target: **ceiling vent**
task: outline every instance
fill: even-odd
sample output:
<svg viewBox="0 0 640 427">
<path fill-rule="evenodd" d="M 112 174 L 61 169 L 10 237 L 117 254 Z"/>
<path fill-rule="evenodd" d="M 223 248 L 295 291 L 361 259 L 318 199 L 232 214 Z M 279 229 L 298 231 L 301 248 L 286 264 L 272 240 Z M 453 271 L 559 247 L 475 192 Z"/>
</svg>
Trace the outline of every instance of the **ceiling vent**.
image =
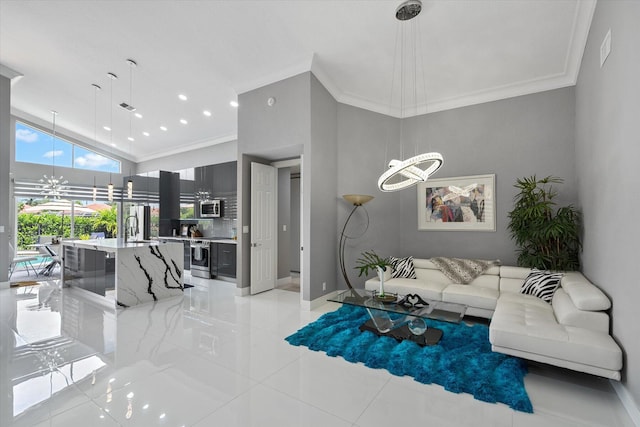
<svg viewBox="0 0 640 427">
<path fill-rule="evenodd" d="M 136 110 L 136 108 L 135 107 L 124 102 L 123 102 L 119 104 L 120 107 L 128 111 L 128 112 L 132 112 Z"/>
</svg>

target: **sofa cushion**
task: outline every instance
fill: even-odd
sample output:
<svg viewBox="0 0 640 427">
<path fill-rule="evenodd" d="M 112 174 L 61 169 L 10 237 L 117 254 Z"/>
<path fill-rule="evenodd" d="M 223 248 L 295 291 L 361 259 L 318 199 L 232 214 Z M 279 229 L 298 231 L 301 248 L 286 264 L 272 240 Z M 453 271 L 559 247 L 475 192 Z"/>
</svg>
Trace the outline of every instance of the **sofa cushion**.
<svg viewBox="0 0 640 427">
<path fill-rule="evenodd" d="M 496 289 L 492 289 L 484 287 L 457 284 L 453 284 L 446 287 L 442 292 L 442 300 L 446 302 L 456 303 L 483 309 L 494 310 L 499 296 L 499 291 Z"/>
<path fill-rule="evenodd" d="M 561 282 L 561 286 L 571 299 L 574 305 L 580 310 L 597 311 L 608 310 L 611 306 L 611 302 L 603 292 L 589 281 L 579 272 L 567 272 Z"/>
<path fill-rule="evenodd" d="M 534 354 L 539 354 L 558 359 L 566 360 L 611 370 L 620 370 L 622 366 L 622 354 L 620 348 L 608 334 L 579 327 L 567 326 L 557 323 L 551 306 L 541 300 L 531 296 L 514 294 L 502 294 L 498 302 L 490 327 L 490 341 L 494 346 L 516 349 Z"/>
<path fill-rule="evenodd" d="M 438 301 L 442 301 L 442 290 L 447 287 L 447 284 L 442 283 L 403 278 L 394 278 L 384 282 L 385 292 L 392 292 L 400 294 L 398 295 L 416 294 L 420 295 L 423 299 L 429 299 Z M 365 288 L 371 291 L 379 289 L 379 281 L 376 277 L 365 281 Z"/>
<path fill-rule="evenodd" d="M 506 266 L 500 266 L 500 277 L 503 278 L 520 279 L 524 279 L 528 276 L 532 269 L 524 267 Z"/>
<path fill-rule="evenodd" d="M 554 293 L 558 287 L 562 277 L 562 273 L 550 273 L 533 268 L 531 272 L 525 280 L 520 291 L 523 294 L 536 296 L 548 303 L 551 303 Z"/>
<path fill-rule="evenodd" d="M 416 277 L 412 255 L 404 258 L 390 257 L 390 262 L 392 266 L 392 278 L 403 278 L 416 279 Z"/>
</svg>

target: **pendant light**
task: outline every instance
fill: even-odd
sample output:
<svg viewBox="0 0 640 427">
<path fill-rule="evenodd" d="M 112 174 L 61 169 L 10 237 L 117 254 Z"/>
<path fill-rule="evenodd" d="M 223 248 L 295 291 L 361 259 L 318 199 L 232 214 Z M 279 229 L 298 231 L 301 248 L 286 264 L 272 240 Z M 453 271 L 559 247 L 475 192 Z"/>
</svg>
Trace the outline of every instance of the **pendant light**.
<svg viewBox="0 0 640 427">
<path fill-rule="evenodd" d="M 203 187 L 199 187 L 197 191 L 195 193 L 195 197 L 198 202 L 208 201 L 210 198 L 210 193 L 207 189 Z M 200 167 L 200 173 L 199 171 L 200 179 L 200 183 L 204 185 L 205 179 L 204 181 L 205 171 L 205 167 L 203 166 L 204 167 Z"/>
<path fill-rule="evenodd" d="M 110 126 L 109 124 L 110 130 L 110 142 L 112 148 L 113 146 L 113 81 L 119 77 L 113 73 L 109 72 L 107 74 L 110 80 Z M 108 201 L 113 203 L 113 197 L 114 189 L 112 181 L 112 172 L 110 172 L 109 183 L 107 187 L 108 195 Z"/>
<path fill-rule="evenodd" d="M 51 176 L 44 175 L 39 181 L 40 183 L 41 193 L 45 199 L 51 198 L 54 199 L 59 199 L 66 194 L 66 190 L 68 190 L 68 181 L 64 180 L 63 176 L 57 177 L 55 173 L 55 158 L 57 154 L 55 149 L 56 131 L 56 117 L 58 113 L 52 110 L 52 149 L 50 152 L 52 160 L 52 171 Z"/>
<path fill-rule="evenodd" d="M 131 156 L 132 154 L 132 147 L 131 143 L 134 141 L 132 134 L 132 119 L 131 115 L 135 109 L 132 105 L 133 105 L 132 97 L 133 75 L 133 68 L 137 67 L 137 62 L 131 59 L 127 59 L 126 61 L 129 66 L 130 74 L 130 85 L 129 100 L 129 104 L 128 108 L 126 108 L 129 112 L 129 134 L 128 138 L 129 144 L 129 150 Z M 131 168 L 129 171 L 129 178 L 127 182 L 127 198 L 132 200 L 133 196 L 133 183 L 131 175 Z"/>
<path fill-rule="evenodd" d="M 389 160 L 388 169 L 378 178 L 378 188 L 384 192 L 391 192 L 411 187 L 419 182 L 423 182 L 440 169 L 443 163 L 443 156 L 436 152 L 430 152 L 417 155 L 403 161 L 395 159 Z M 399 31 L 402 31 L 402 25 L 418 16 L 422 9 L 422 2 L 418 0 L 408 0 L 399 5 L 396 11 L 396 18 L 399 22 Z M 405 53 L 404 32 L 402 32 L 401 42 L 400 77 L 401 117 L 401 128 L 405 117 L 404 112 L 404 77 Z M 416 44 L 419 37 L 415 24 L 411 28 L 414 41 L 414 50 L 413 54 L 414 66 L 414 80 L 417 75 L 417 59 Z M 399 143 L 400 149 L 402 155 L 402 130 Z M 418 89 L 414 86 L 414 94 Z M 413 100 L 417 105 L 417 99 Z"/>
<path fill-rule="evenodd" d="M 92 86 L 94 89 L 94 142 L 97 142 L 97 92 L 101 90 L 100 86 L 94 83 Z M 97 193 L 96 178 L 95 173 L 93 179 L 92 199 L 94 203 L 97 201 Z"/>
</svg>

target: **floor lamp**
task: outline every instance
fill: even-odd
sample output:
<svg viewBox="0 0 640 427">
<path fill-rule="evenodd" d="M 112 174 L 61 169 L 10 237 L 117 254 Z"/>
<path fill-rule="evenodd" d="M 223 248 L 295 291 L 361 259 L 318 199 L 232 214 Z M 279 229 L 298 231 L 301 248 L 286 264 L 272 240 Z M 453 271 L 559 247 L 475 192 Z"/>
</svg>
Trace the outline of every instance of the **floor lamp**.
<svg viewBox="0 0 640 427">
<path fill-rule="evenodd" d="M 343 198 L 354 206 L 346 220 L 340 236 L 339 247 L 339 258 L 340 268 L 345 281 L 349 289 L 353 291 L 354 289 L 348 277 L 345 265 L 344 252 L 347 239 L 354 238 L 345 234 L 348 223 L 357 209 L 374 198 L 373 196 L 367 195 L 350 194 L 346 195 L 343 195 Z M 369 219 L 367 213 L 367 225 L 362 235 L 366 232 L 369 224 Z"/>
</svg>

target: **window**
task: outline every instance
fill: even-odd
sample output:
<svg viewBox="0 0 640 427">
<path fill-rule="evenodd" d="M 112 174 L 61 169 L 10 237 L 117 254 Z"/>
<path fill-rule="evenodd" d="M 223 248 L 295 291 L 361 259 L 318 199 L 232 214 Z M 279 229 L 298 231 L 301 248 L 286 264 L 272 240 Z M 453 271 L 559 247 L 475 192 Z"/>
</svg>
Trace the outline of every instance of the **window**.
<svg viewBox="0 0 640 427">
<path fill-rule="evenodd" d="M 79 146 L 75 146 L 74 155 L 74 168 L 82 169 L 120 173 L 120 162 L 97 153 L 86 149 Z"/>
<path fill-rule="evenodd" d="M 56 137 L 54 141 L 52 134 L 33 128 L 22 123 L 16 121 L 15 138 L 16 144 L 15 160 L 21 162 L 49 165 L 97 171 L 119 173 L 121 169 L 121 163 L 117 160 L 106 157 L 98 153 Z"/>
</svg>

